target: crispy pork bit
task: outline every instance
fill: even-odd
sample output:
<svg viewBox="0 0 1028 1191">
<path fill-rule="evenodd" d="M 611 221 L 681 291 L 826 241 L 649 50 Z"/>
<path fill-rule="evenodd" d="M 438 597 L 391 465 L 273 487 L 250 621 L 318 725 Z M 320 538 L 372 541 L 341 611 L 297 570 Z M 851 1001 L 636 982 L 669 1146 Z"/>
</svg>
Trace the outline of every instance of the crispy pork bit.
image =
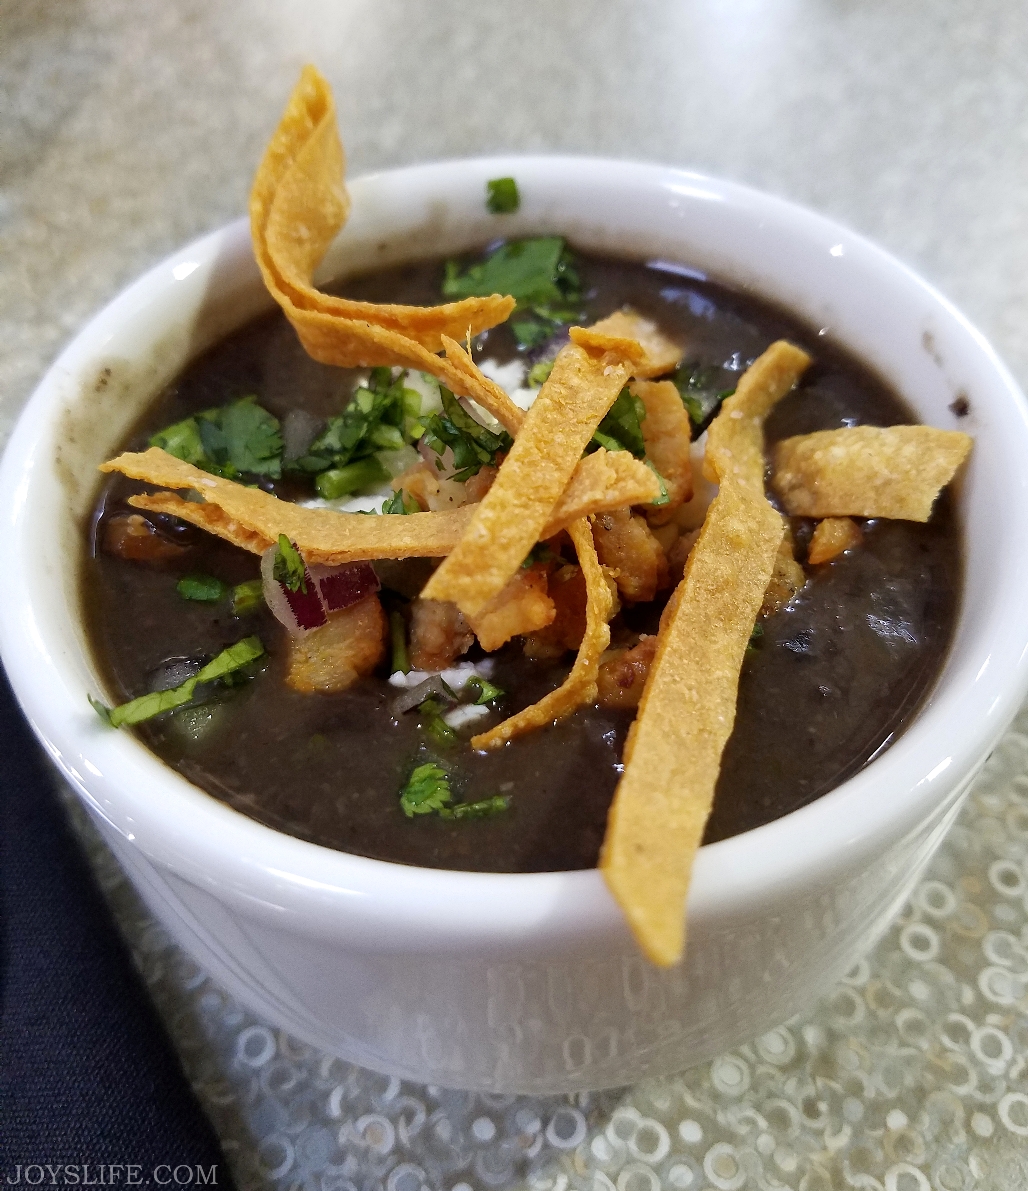
<svg viewBox="0 0 1028 1191">
<path fill-rule="evenodd" d="M 630 708 L 638 706 L 650 667 L 654 658 L 658 639 L 656 635 L 643 635 L 636 646 L 629 649 L 614 650 L 602 661 L 599 669 L 597 702 L 604 706 Z"/>
<path fill-rule="evenodd" d="M 804 586 L 806 579 L 802 566 L 796 562 L 794 555 L 794 543 L 791 529 L 787 526 L 785 535 L 779 547 L 772 575 L 767 587 L 761 609 L 761 616 L 766 617 L 773 615 L 786 605 Z"/>
<path fill-rule="evenodd" d="M 556 615 L 556 608 L 547 591 L 547 567 L 538 565 L 519 570 L 496 596 L 470 622 L 482 648 L 489 652 L 497 649 L 513 637 L 535 633 L 552 623 Z"/>
<path fill-rule="evenodd" d="M 336 693 L 346 690 L 360 678 L 369 675 L 381 661 L 385 653 L 388 624 L 377 595 L 371 595 L 343 610 L 329 613 L 326 624 L 298 638 L 290 638 L 288 667 L 286 682 L 293 690 L 304 693 Z"/>
<path fill-rule="evenodd" d="M 105 523 L 102 541 L 102 551 L 121 559 L 154 564 L 163 564 L 176 561 L 184 557 L 188 551 L 188 547 L 173 541 L 164 535 L 146 518 L 139 514 L 124 514 L 112 517 Z"/>
<path fill-rule="evenodd" d="M 549 625 L 537 632 L 526 636 L 524 642 L 525 657 L 535 660 L 553 659 L 580 647 L 586 629 L 586 615 L 587 593 L 584 575 L 580 566 L 570 565 L 562 567 L 551 576 L 548 583 L 548 594 L 555 607 L 555 617 Z"/>
<path fill-rule="evenodd" d="M 849 517 L 834 517 L 821 520 L 814 529 L 808 552 L 808 562 L 812 565 L 826 563 L 845 551 L 856 548 L 862 543 L 863 536 L 859 526 Z"/>
<path fill-rule="evenodd" d="M 453 602 L 428 600 L 417 598 L 411 605 L 409 653 L 412 669 L 420 671 L 441 671 L 450 667 L 457 657 L 465 653 L 474 642 L 474 636 L 464 616 Z"/>
<path fill-rule="evenodd" d="M 599 514 L 593 524 L 594 541 L 601 564 L 617 572 L 616 579 L 619 594 L 628 603 L 652 601 L 659 589 L 667 586 L 669 577 L 667 560 L 657 540 L 649 529 L 644 518 L 625 509 Z"/>
</svg>

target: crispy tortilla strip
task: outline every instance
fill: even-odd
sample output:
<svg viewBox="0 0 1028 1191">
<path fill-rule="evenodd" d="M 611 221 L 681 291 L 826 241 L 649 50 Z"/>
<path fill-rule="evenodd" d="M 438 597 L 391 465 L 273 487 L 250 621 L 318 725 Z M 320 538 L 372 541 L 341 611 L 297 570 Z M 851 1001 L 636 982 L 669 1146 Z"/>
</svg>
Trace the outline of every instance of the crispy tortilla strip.
<svg viewBox="0 0 1028 1191">
<path fill-rule="evenodd" d="M 336 124 L 334 103 L 329 85 L 313 67 L 306 66 L 256 173 L 250 197 L 250 215 L 254 252 L 268 288 L 296 328 L 306 348 L 308 340 L 322 353 L 314 358 L 344 366 L 403 364 L 402 340 L 412 341 L 431 353 L 441 350 L 443 333 L 455 338 L 476 334 L 507 319 L 515 300 L 497 294 L 428 308 L 358 302 L 323 294 L 311 285 L 312 274 L 346 220 L 350 204 L 343 182 L 345 159 Z M 394 334 L 383 338 L 369 333 L 373 327 Z"/>
<path fill-rule="evenodd" d="M 885 427 L 859 426 L 792 437 L 777 444 L 774 450 L 772 486 L 788 514 L 819 518 L 843 516 L 880 517 L 925 522 L 929 519 L 934 501 L 969 453 L 973 440 L 963 432 L 942 430 L 920 424 Z"/>
<path fill-rule="evenodd" d="M 727 401 L 708 432 L 707 461 L 720 487 L 662 623 L 656 652 L 625 756 L 625 770 L 615 794 L 599 864 L 608 885 L 621 906 L 645 955 L 658 966 L 670 966 L 680 958 L 684 944 L 684 907 L 693 861 L 710 811 L 723 749 L 733 727 L 740 668 L 783 535 L 783 520 L 763 496 L 763 420 L 773 407 L 793 386 L 810 361 L 804 352 L 783 341 L 768 349 L 742 377 L 735 395 Z"/>
<path fill-rule="evenodd" d="M 499 593 L 539 540 L 595 429 L 616 398 L 628 377 L 630 364 L 613 352 L 597 355 L 571 342 L 561 350 L 490 490 L 477 506 L 465 536 L 434 574 L 423 592 L 426 598 L 453 601 L 471 618 Z"/>
<path fill-rule="evenodd" d="M 502 388 L 480 371 L 460 344 L 444 334 L 441 341 L 446 352 L 446 363 L 464 379 L 464 388 L 453 389 L 460 395 L 471 398 L 496 418 L 512 437 L 516 436 L 526 415 L 510 398 Z"/>
<path fill-rule="evenodd" d="M 477 505 L 448 512 L 418 513 L 406 516 L 346 514 L 327 509 L 307 508 L 281 500 L 268 493 L 202 471 L 155 447 L 141 453 L 126 453 L 100 466 L 103 472 L 117 471 L 133 479 L 156 485 L 197 491 L 207 503 L 203 504 L 163 496 L 161 511 L 168 512 L 249 549 L 255 548 L 246 544 L 248 534 L 272 544 L 282 532 L 295 542 L 307 562 L 329 565 L 380 558 L 443 557 L 460 537 Z M 136 507 L 149 508 L 156 497 L 135 497 Z M 207 511 L 213 507 L 217 510 L 213 516 Z"/>
<path fill-rule="evenodd" d="M 609 645 L 610 633 L 608 622 L 614 610 L 613 594 L 598 560 L 588 519 L 582 518 L 568 527 L 585 579 L 587 595 L 585 633 L 571 672 L 563 684 L 537 702 L 485 732 L 470 738 L 472 748 L 486 750 L 501 747 L 515 736 L 546 725 L 567 716 L 581 705 L 595 701 L 600 658 Z"/>
<path fill-rule="evenodd" d="M 636 380 L 629 385 L 631 393 L 641 399 L 647 412 L 641 426 L 647 457 L 664 479 L 669 499 L 667 504 L 649 511 L 648 518 L 652 524 L 666 524 L 679 506 L 693 498 L 693 476 L 690 452 L 691 438 L 691 423 L 676 387 L 671 381 Z"/>
<path fill-rule="evenodd" d="M 595 334 L 633 340 L 643 348 L 644 356 L 637 363 L 632 375 L 641 380 L 666 374 L 676 369 L 684 354 L 684 349 L 667 338 L 654 322 L 626 307 L 601 320 L 586 330 Z"/>
<path fill-rule="evenodd" d="M 372 516 L 306 508 L 281 500 L 268 493 L 202 471 L 155 447 L 141 453 L 126 453 L 102 465 L 102 472 L 118 471 L 130 478 L 158 486 L 194 490 L 203 496 L 204 504 L 165 492 L 131 497 L 129 502 L 136 507 L 172 515 L 259 555 L 285 533 L 294 541 L 309 564 L 340 565 L 347 562 L 385 558 L 443 557 L 458 545 L 478 505 L 467 505 L 452 511 L 425 512 L 404 516 Z M 608 453 L 602 449 L 582 460 L 542 531 L 542 539 L 549 538 L 588 513 L 656 499 L 658 486 L 652 472 L 625 452 Z"/>
<path fill-rule="evenodd" d="M 811 565 L 818 565 L 829 561 L 848 550 L 856 548 L 862 543 L 863 535 L 858 525 L 849 517 L 827 518 L 819 522 L 813 532 L 808 551 L 807 560 Z"/>
<path fill-rule="evenodd" d="M 556 607 L 547 590 L 547 568 L 539 566 L 521 569 L 512 577 L 498 595 L 469 622 L 482 648 L 489 653 L 496 650 L 513 637 L 537 632 L 552 623 L 556 615 Z"/>
</svg>

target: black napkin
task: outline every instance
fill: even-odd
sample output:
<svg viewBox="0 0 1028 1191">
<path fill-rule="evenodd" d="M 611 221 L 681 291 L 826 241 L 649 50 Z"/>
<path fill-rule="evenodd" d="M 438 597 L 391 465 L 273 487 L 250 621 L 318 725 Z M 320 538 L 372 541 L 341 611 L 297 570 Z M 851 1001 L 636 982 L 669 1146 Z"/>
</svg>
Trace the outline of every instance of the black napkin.
<svg viewBox="0 0 1028 1191">
<path fill-rule="evenodd" d="M 39 749 L 0 671 L 0 739 L 4 744 L 0 775 L 0 1185 L 171 1185 L 231 1187 L 231 1177 L 214 1133 L 200 1109 L 85 860 L 70 833 Z"/>
</svg>

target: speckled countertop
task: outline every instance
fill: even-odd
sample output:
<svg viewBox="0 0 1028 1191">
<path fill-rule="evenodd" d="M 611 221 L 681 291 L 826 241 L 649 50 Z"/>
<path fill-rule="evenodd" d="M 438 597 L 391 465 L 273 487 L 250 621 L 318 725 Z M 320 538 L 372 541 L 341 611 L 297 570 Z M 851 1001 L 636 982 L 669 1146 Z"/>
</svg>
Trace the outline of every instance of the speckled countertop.
<svg viewBox="0 0 1028 1191">
<path fill-rule="evenodd" d="M 334 85 L 351 174 L 406 162 L 498 151 L 580 152 L 679 164 L 748 183 L 815 207 L 877 240 L 940 287 L 989 337 L 1024 385 L 1028 370 L 1028 8 L 1006 0 L 953 0 L 931 6 L 906 0 L 478 0 L 184 0 L 146 5 L 120 0 L 0 0 L 0 433 L 3 437 L 47 363 L 95 309 L 172 248 L 241 214 L 257 158 L 303 62 L 314 61 Z M 830 998 L 773 1034 L 682 1078 L 589 1098 L 520 1101 L 401 1086 L 313 1053 L 239 1010 L 150 924 L 99 849 L 93 851 L 141 964 L 244 1186 L 325 1188 L 487 1186 L 673 1188 L 791 1187 L 803 1191 L 852 1186 L 898 1191 L 1028 1187 L 1028 946 L 1025 737 L 1014 732 L 894 931 Z"/>
</svg>

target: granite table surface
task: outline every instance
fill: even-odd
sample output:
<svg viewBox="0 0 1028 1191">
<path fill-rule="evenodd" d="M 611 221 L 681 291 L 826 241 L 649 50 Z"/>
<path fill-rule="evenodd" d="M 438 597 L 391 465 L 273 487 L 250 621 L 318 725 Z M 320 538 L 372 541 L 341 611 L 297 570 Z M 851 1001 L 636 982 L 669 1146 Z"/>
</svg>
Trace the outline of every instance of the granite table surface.
<svg viewBox="0 0 1028 1191">
<path fill-rule="evenodd" d="M 242 214 L 257 159 L 303 63 L 314 61 L 334 86 L 351 175 L 408 162 L 494 152 L 575 152 L 676 164 L 744 182 L 814 207 L 876 240 L 933 282 L 989 336 L 1023 386 L 1028 376 L 1028 7 L 1008 0 L 679 0 L 235 0 L 0 0 L 0 434 L 4 438 L 47 363 L 94 310 L 171 249 Z M 871 1188 L 896 1191 L 1028 1188 L 1028 715 L 1023 713 L 989 764 L 937 858 L 889 934 L 827 997 L 770 1033 L 683 1075 L 613 1092 L 558 1098 L 482 1096 L 402 1083 L 352 1067 L 284 1035 L 234 1003 L 149 919 L 110 857 L 83 825 L 83 837 L 189 1074 L 221 1136 L 240 1187 L 325 1190 L 507 1187 L 611 1189 Z"/>
</svg>

